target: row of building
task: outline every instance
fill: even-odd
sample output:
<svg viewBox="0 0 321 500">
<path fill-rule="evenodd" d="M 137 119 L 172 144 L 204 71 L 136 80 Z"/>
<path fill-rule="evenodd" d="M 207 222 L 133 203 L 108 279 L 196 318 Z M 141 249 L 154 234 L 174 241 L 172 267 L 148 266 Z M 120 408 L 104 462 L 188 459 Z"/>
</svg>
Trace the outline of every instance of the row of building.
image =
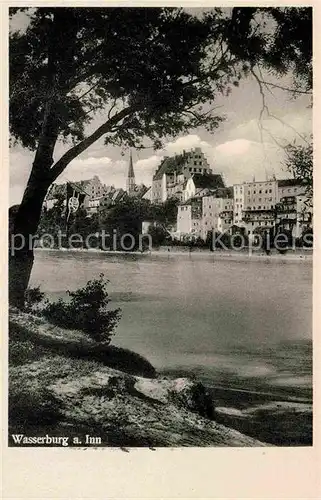
<svg viewBox="0 0 321 500">
<path fill-rule="evenodd" d="M 274 178 L 264 181 L 254 182 L 246 182 L 235 185 L 231 188 L 226 188 L 226 192 L 222 196 L 222 190 L 217 190 L 203 195 L 197 191 L 186 201 L 179 204 L 178 208 L 176 237 L 182 238 L 188 235 L 198 238 L 206 239 L 209 231 L 219 232 L 231 232 L 239 229 L 251 238 L 258 230 L 269 229 L 277 225 L 291 232 L 294 237 L 300 237 L 304 228 L 310 226 L 312 219 L 312 208 L 307 205 L 306 188 L 295 179 L 284 179 L 278 180 Z"/>
<path fill-rule="evenodd" d="M 165 157 L 154 174 L 150 191 L 150 200 L 155 203 L 161 203 L 174 196 L 179 200 L 175 237 L 182 238 L 188 235 L 205 239 L 209 231 L 222 232 L 230 232 L 238 228 L 250 237 L 258 231 L 279 225 L 292 232 L 294 237 L 300 237 L 303 228 L 311 223 L 312 217 L 312 206 L 307 206 L 306 187 L 296 179 L 278 179 L 274 177 L 263 181 L 253 181 L 226 187 L 222 174 L 213 172 L 204 154 L 199 147 L 171 158 Z"/>
<path fill-rule="evenodd" d="M 118 188 L 112 185 L 110 186 L 103 184 L 97 175 L 87 180 L 71 182 L 62 184 L 53 184 L 46 197 L 44 206 L 47 210 L 52 208 L 55 204 L 60 196 L 67 197 L 67 184 L 71 185 L 78 193 L 83 193 L 84 199 L 82 206 L 86 211 L 89 216 L 99 212 L 125 200 L 128 196 L 140 198 L 144 197 L 149 188 L 142 184 L 138 186 L 135 182 L 135 178 L 133 166 L 132 155 L 130 155 L 128 173 L 126 185 L 126 189 Z"/>
<path fill-rule="evenodd" d="M 312 208 L 307 206 L 306 187 L 296 179 L 278 179 L 274 177 L 263 181 L 254 181 L 226 187 L 222 173 L 214 173 L 201 149 L 196 148 L 178 155 L 164 158 L 154 173 L 151 187 L 136 184 L 132 156 L 130 154 L 126 186 L 125 190 L 102 184 L 97 175 L 88 180 L 73 183 L 74 186 L 85 194 L 83 205 L 89 215 L 96 213 L 101 209 L 105 209 L 122 201 L 129 196 L 146 199 L 155 204 L 161 204 L 172 198 L 178 199 L 177 224 L 171 233 L 177 238 L 192 237 L 206 239 L 209 232 L 230 232 L 239 229 L 250 237 L 260 229 L 271 228 L 277 224 L 292 232 L 293 236 L 299 237 L 304 227 L 310 224 L 312 219 Z M 57 198 L 57 194 L 66 192 L 66 185 L 53 185 L 46 199 L 46 207 L 51 208 Z"/>
</svg>

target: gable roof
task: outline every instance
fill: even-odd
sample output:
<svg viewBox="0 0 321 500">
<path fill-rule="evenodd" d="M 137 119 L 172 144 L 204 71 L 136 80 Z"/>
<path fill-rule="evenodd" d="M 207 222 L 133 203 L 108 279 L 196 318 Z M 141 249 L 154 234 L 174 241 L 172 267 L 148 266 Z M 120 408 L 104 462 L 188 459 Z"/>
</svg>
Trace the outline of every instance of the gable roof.
<svg viewBox="0 0 321 500">
<path fill-rule="evenodd" d="M 294 186 L 303 185 L 302 181 L 301 181 L 298 179 L 288 178 L 290 179 L 282 179 L 277 181 L 279 187 L 289 187 Z"/>
<path fill-rule="evenodd" d="M 182 168 L 187 158 L 187 154 L 186 153 L 184 154 L 176 155 L 173 157 L 165 157 L 162 161 L 156 172 L 153 177 L 153 180 L 160 180 L 163 176 L 164 174 L 175 173 L 173 172 L 180 173 L 181 173 Z"/>
<path fill-rule="evenodd" d="M 224 182 L 221 175 L 219 174 L 193 174 L 192 179 L 196 188 L 199 189 L 206 189 L 204 188 L 212 189 L 223 188 L 225 187 Z"/>
<path fill-rule="evenodd" d="M 179 203 L 178 207 L 179 206 L 187 206 L 192 205 L 202 206 L 202 197 L 192 197 L 187 200 L 183 202 Z"/>
</svg>

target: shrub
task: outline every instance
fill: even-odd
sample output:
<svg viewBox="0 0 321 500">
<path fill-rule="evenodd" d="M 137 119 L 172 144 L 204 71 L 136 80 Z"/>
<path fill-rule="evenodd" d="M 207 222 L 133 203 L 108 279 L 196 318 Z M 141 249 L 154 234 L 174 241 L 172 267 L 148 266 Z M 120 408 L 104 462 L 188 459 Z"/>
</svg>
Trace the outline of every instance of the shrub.
<svg viewBox="0 0 321 500">
<path fill-rule="evenodd" d="M 44 293 L 40 291 L 40 286 L 32 288 L 28 288 L 25 293 L 25 310 L 30 311 L 39 306 L 39 305 L 44 299 L 45 294 Z"/>
<path fill-rule="evenodd" d="M 82 288 L 73 292 L 67 291 L 71 299 L 68 303 L 61 299 L 52 303 L 47 302 L 42 311 L 43 316 L 52 323 L 60 327 L 81 330 L 90 335 L 95 341 L 109 344 L 115 328 L 120 318 L 121 309 L 110 310 L 106 310 L 109 300 L 107 290 L 107 281 L 102 273 L 98 279 L 91 280 Z"/>
</svg>

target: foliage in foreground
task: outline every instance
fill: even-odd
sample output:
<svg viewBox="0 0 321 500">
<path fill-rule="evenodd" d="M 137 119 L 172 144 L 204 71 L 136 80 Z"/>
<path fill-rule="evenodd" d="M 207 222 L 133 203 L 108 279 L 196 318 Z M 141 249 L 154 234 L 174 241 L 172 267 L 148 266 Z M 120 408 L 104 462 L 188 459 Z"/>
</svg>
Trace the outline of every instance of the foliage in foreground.
<svg viewBox="0 0 321 500">
<path fill-rule="evenodd" d="M 10 426 L 12 426 L 17 430 L 25 428 L 25 426 L 35 425 L 37 426 L 41 421 L 41 425 L 55 424 L 61 417 L 61 402 L 50 392 L 46 388 L 33 387 L 30 385 L 21 384 L 21 379 L 10 380 L 9 405 L 8 409 Z"/>
<path fill-rule="evenodd" d="M 120 318 L 122 311 L 118 308 L 114 310 L 106 310 L 110 301 L 107 290 L 108 280 L 104 279 L 104 275 L 100 274 L 99 279 L 90 280 L 84 287 L 72 292 L 68 291 L 70 301 L 64 301 L 61 297 L 58 301 L 52 302 L 46 300 L 44 305 L 40 308 L 39 303 L 43 300 L 44 296 L 38 287 L 32 289 L 28 289 L 26 296 L 27 310 L 31 311 L 34 310 L 50 322 L 62 328 L 80 330 L 86 333 L 94 340 L 108 345 Z"/>
<path fill-rule="evenodd" d="M 305 141 L 305 144 L 298 145 L 294 143 L 288 144 L 285 150 L 286 154 L 285 165 L 286 169 L 292 174 L 294 178 L 299 180 L 302 184 L 306 186 L 307 206 L 310 207 L 313 203 L 313 149 L 312 136 L 310 136 L 309 141 Z"/>
</svg>

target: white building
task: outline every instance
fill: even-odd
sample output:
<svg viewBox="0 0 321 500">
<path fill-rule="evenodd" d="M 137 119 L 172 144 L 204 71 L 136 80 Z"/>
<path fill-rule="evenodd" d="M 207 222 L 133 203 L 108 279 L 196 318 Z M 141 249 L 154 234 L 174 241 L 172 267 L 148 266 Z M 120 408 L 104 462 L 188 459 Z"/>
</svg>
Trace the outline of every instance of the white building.
<svg viewBox="0 0 321 500">
<path fill-rule="evenodd" d="M 233 223 L 233 199 L 229 198 L 219 198 L 214 195 L 209 196 L 204 196 L 202 199 L 202 227 L 201 236 L 205 241 L 209 231 L 218 232 L 225 232 L 229 230 Z"/>
<path fill-rule="evenodd" d="M 178 205 L 177 223 L 177 233 L 181 239 L 185 236 L 191 236 L 195 238 L 201 237 L 202 227 L 202 198 L 193 198 L 185 202 Z"/>
<path fill-rule="evenodd" d="M 207 174 L 194 174 L 186 181 L 186 185 L 183 194 L 184 202 L 193 197 L 202 197 L 211 194 L 218 189 L 224 188 L 224 182 L 220 174 L 205 173 Z"/>
<path fill-rule="evenodd" d="M 206 158 L 200 148 L 195 148 L 188 152 L 187 153 L 184 149 L 182 154 L 171 157 L 165 157 L 157 169 L 153 178 L 152 187 L 152 202 L 157 203 L 162 203 L 166 201 L 168 197 L 179 195 L 177 196 L 182 199 L 182 191 L 184 188 L 184 182 L 188 180 L 193 174 L 211 174 L 212 171 Z"/>
</svg>

